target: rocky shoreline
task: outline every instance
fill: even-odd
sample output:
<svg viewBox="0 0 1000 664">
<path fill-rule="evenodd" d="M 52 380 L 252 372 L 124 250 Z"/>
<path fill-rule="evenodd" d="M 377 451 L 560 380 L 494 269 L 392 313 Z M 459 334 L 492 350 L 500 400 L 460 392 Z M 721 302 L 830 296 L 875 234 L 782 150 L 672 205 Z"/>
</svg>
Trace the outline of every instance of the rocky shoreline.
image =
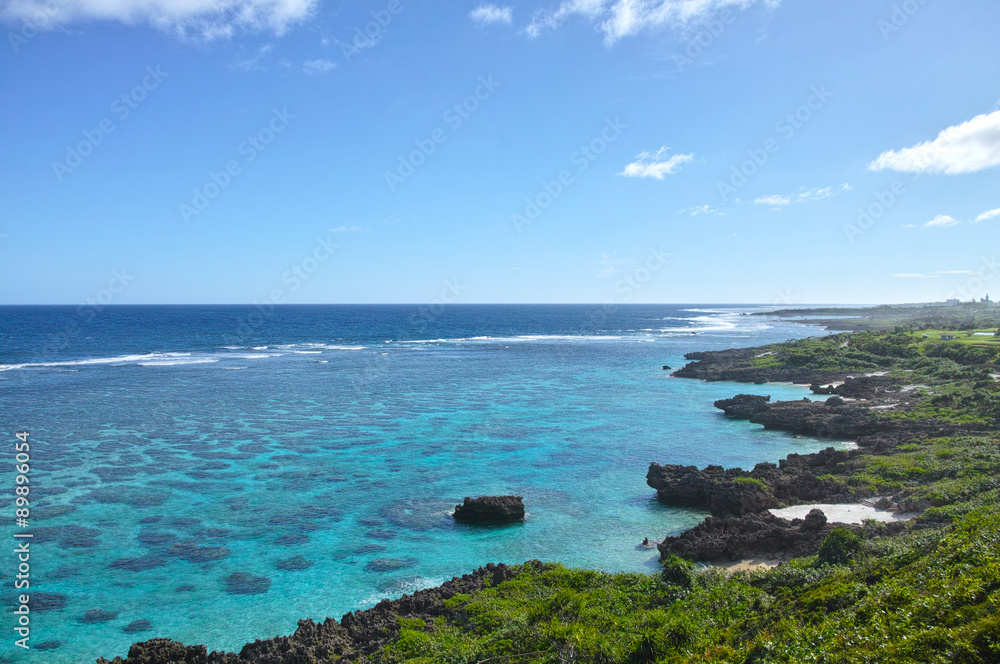
<svg viewBox="0 0 1000 664">
<path fill-rule="evenodd" d="M 130 648 L 127 658 L 98 659 L 97 664 L 300 664 L 331 661 L 367 663 L 376 652 L 398 636 L 402 627 L 401 620 L 420 621 L 431 627 L 438 617 L 454 617 L 444 602 L 460 594 L 467 594 L 513 579 L 526 569 L 545 568 L 544 563 L 532 561 L 519 566 L 489 564 L 469 574 L 454 578 L 438 587 L 413 593 L 394 601 L 384 600 L 371 609 L 345 614 L 339 623 L 330 617 L 320 624 L 310 619 L 299 621 L 298 628 L 291 636 L 259 640 L 244 646 L 239 653 L 209 652 L 204 645 L 190 646 L 168 639 L 159 638 L 135 644 Z"/>
<path fill-rule="evenodd" d="M 802 519 L 784 520 L 770 513 L 770 509 L 799 505 L 856 503 L 875 497 L 845 480 L 863 467 L 865 455 L 891 456 L 915 438 L 946 436 L 981 429 L 978 425 L 947 423 L 932 419 L 885 418 L 879 415 L 887 409 L 907 409 L 919 405 L 927 396 L 910 390 L 900 380 L 875 372 L 867 374 L 789 366 L 785 363 L 760 367 L 769 350 L 754 348 L 688 354 L 689 364 L 672 374 L 676 377 L 748 383 L 793 382 L 811 386 L 813 392 L 830 398 L 816 401 L 772 402 L 767 394 L 741 394 L 714 403 L 726 415 L 771 429 L 856 443 L 856 449 L 829 448 L 813 454 L 792 454 L 776 463 L 759 463 L 751 470 L 650 464 L 646 481 L 665 505 L 706 508 L 711 514 L 703 523 L 676 536 L 669 536 L 656 545 L 662 558 L 673 556 L 714 563 L 764 557 L 785 559 L 814 554 L 835 526 L 817 509 Z M 321 661 L 370 662 L 378 651 L 399 636 L 402 621 L 421 621 L 433 632 L 435 618 L 454 619 L 445 602 L 456 595 L 467 594 L 514 578 L 524 570 L 547 567 L 536 560 L 522 566 L 490 565 L 434 588 L 380 603 L 371 609 L 347 614 L 338 622 L 329 618 L 321 624 L 303 619 L 293 635 L 249 643 L 238 653 L 208 652 L 206 646 L 188 646 L 162 638 L 132 645 L 127 659 L 99 659 L 97 664 L 296 664 Z M 514 521 L 524 518 L 523 505 L 517 497 L 467 500 L 455 513 L 467 511 L 474 521 L 499 515 Z M 930 505 L 901 493 L 879 497 L 879 507 L 904 512 L 920 512 Z M 886 535 L 904 530 L 902 522 L 879 526 Z M 863 526 L 848 526 L 858 532 Z"/>
<path fill-rule="evenodd" d="M 767 510 L 797 505 L 857 503 L 866 498 L 880 500 L 879 506 L 902 512 L 919 512 L 931 506 L 903 495 L 873 497 L 860 487 L 850 487 L 845 480 L 860 468 L 862 455 L 892 455 L 914 438 L 931 438 L 978 430 L 979 426 L 951 424 L 930 420 L 891 420 L 877 416 L 879 409 L 916 406 L 923 397 L 905 392 L 902 382 L 883 375 L 856 375 L 834 371 L 816 371 L 785 367 L 747 367 L 746 362 L 762 358 L 761 349 L 752 348 L 688 354 L 693 362 L 672 374 L 677 377 L 762 384 L 790 381 L 809 386 L 815 395 L 832 395 L 826 401 L 772 402 L 768 395 L 742 394 L 713 404 L 728 416 L 782 431 L 856 443 L 856 449 L 838 450 L 832 447 L 809 455 L 791 454 L 777 464 L 760 462 L 751 470 L 651 464 L 646 479 L 664 505 L 706 508 L 712 514 L 701 524 L 677 536 L 669 536 L 657 545 L 663 559 L 675 555 L 698 561 L 715 562 L 770 556 L 790 557 L 814 554 L 832 528 L 823 517 L 823 524 L 777 518 Z M 883 526 L 888 534 L 903 531 L 901 522 Z M 861 530 L 860 526 L 845 525 L 848 529 Z"/>
</svg>

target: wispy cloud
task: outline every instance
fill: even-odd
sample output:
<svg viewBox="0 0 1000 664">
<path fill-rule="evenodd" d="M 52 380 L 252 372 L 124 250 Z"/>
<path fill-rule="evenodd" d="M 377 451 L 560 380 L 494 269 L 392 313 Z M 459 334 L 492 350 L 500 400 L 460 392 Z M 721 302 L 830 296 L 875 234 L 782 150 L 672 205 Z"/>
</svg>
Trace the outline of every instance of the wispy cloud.
<svg viewBox="0 0 1000 664">
<path fill-rule="evenodd" d="M 604 35 L 606 45 L 611 45 L 623 38 L 646 31 L 667 27 L 680 28 L 707 17 L 725 8 L 745 9 L 758 4 L 757 0 L 562 0 L 556 8 L 538 11 L 524 31 L 531 37 L 537 37 L 546 31 L 556 29 L 570 18 L 581 17 L 595 24 Z M 777 7 L 781 0 L 761 0 L 769 8 Z"/>
<path fill-rule="evenodd" d="M 352 226 L 342 225 L 342 226 L 328 229 L 331 232 L 337 233 L 352 232 L 358 232 L 364 230 L 364 227 L 360 226 Z"/>
<path fill-rule="evenodd" d="M 758 197 L 752 203 L 774 207 L 781 207 L 789 205 L 793 203 L 801 203 L 821 200 L 835 196 L 838 191 L 847 191 L 852 189 L 851 185 L 845 183 L 835 190 L 835 187 L 828 187 L 808 189 L 792 195 L 773 195 Z"/>
<path fill-rule="evenodd" d="M 500 6 L 493 4 L 483 4 L 474 9 L 469 15 L 471 19 L 479 25 L 485 25 L 498 23 L 505 24 L 511 24 L 513 20 L 513 8 L 509 6 Z"/>
<path fill-rule="evenodd" d="M 790 196 L 776 195 L 759 197 L 753 201 L 756 204 L 766 205 L 776 207 L 780 207 L 788 205 L 792 202 L 792 198 Z"/>
<path fill-rule="evenodd" d="M 602 257 L 598 263 L 602 268 L 595 275 L 600 278 L 606 278 L 611 276 L 620 270 L 620 266 L 626 265 L 633 262 L 627 259 L 619 259 L 616 251 L 610 254 L 606 253 L 602 254 Z"/>
<path fill-rule="evenodd" d="M 923 228 L 942 227 L 949 227 L 957 225 L 961 223 L 960 221 L 949 215 L 937 215 L 934 219 L 923 224 Z"/>
<path fill-rule="evenodd" d="M 706 203 L 705 205 L 697 206 L 691 208 L 687 208 L 680 211 L 681 214 L 690 214 L 690 216 L 697 216 L 705 214 L 709 215 L 712 214 L 718 214 L 718 210 L 714 209 Z"/>
<path fill-rule="evenodd" d="M 1000 216 L 1000 207 L 983 213 L 979 215 L 975 220 L 976 223 L 992 219 L 996 217 Z"/>
<path fill-rule="evenodd" d="M 237 61 L 231 65 L 233 68 L 245 71 L 265 70 L 267 68 L 264 64 L 268 59 L 269 55 L 273 49 L 273 44 L 266 44 L 257 48 L 252 56 L 247 57 Z"/>
<path fill-rule="evenodd" d="M 679 171 L 682 165 L 693 160 L 694 154 L 679 154 L 667 157 L 668 148 L 662 147 L 656 152 L 645 152 L 638 154 L 634 162 L 629 163 L 619 175 L 630 177 L 653 178 L 661 180 L 667 175 L 672 175 Z"/>
<path fill-rule="evenodd" d="M 49 17 L 40 27 L 53 28 L 84 21 L 114 21 L 130 25 L 145 24 L 184 37 L 208 40 L 229 37 L 239 30 L 282 34 L 292 25 L 309 17 L 318 5 L 318 0 L 187 0 L 180 2 L 173 0 L 61 0 L 57 4 L 46 0 L 18 0 L 0 3 L 0 17 L 11 21 L 28 20 L 40 14 Z M 58 7 L 54 12 L 48 8 L 54 4 Z"/>
<path fill-rule="evenodd" d="M 945 271 L 936 271 L 935 274 L 942 275 L 975 275 L 980 273 L 974 271 L 968 270 L 949 270 Z"/>
<path fill-rule="evenodd" d="M 336 63 L 323 59 L 317 59 L 303 62 L 303 71 L 307 74 L 320 74 L 328 72 L 336 67 Z"/>
<path fill-rule="evenodd" d="M 883 153 L 868 166 L 872 171 L 891 170 L 902 172 L 960 174 L 977 172 L 1000 164 L 1000 111 L 978 116 L 967 122 L 943 130 L 936 139 L 897 151 L 891 150 Z"/>
</svg>

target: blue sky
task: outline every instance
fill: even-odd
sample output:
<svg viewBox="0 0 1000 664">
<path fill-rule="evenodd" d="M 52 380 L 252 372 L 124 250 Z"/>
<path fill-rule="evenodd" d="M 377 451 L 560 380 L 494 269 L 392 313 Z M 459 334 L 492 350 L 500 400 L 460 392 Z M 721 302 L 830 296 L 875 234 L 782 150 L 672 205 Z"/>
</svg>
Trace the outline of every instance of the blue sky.
<svg viewBox="0 0 1000 664">
<path fill-rule="evenodd" d="M 1000 39 L 1000 5 L 992 0 L 827 0 L 539 0 L 500 2 L 269 0 L 0 0 L 6 38 L 0 50 L 3 155 L 0 165 L 0 303 L 104 303 L 397 302 L 748 302 L 768 304 L 898 302 L 1000 294 L 996 253 L 1000 227 Z"/>
</svg>

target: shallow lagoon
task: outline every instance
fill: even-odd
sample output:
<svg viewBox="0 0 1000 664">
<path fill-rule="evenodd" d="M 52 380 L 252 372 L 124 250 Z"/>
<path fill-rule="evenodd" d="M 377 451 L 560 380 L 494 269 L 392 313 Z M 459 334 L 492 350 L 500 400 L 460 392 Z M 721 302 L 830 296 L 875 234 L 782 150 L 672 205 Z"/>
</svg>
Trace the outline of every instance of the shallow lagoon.
<svg viewBox="0 0 1000 664">
<path fill-rule="evenodd" d="M 216 649 L 238 649 L 247 641 L 293 632 L 299 619 L 332 617 L 447 580 L 489 562 L 517 563 L 533 558 L 607 570 L 655 570 L 657 553 L 636 547 L 643 538 L 658 539 L 696 524 L 704 514 L 659 506 L 644 479 L 649 462 L 743 466 L 828 446 L 831 442 L 797 438 L 721 417 L 711 402 L 741 392 L 766 393 L 777 399 L 800 399 L 809 394 L 803 386 L 711 384 L 671 378 L 661 365 L 682 366 L 684 352 L 768 343 L 818 333 L 817 329 L 737 314 L 741 311 L 648 306 L 624 308 L 586 336 L 578 334 L 594 307 L 468 307 L 417 325 L 409 308 L 289 308 L 238 340 L 233 333 L 248 310 L 200 308 L 111 313 L 83 330 L 76 342 L 42 357 L 32 350 L 51 329 L 64 330 L 74 311 L 3 310 L 4 319 L 19 322 L 0 362 L 0 401 L 17 425 L 33 432 L 33 591 L 66 596 L 65 607 L 42 596 L 34 614 L 32 644 L 50 642 L 45 661 L 57 664 L 123 654 L 132 642 L 163 635 Z M 455 525 L 447 514 L 465 495 L 523 494 L 530 518 L 523 525 L 485 529 Z M 130 335 L 111 316 L 135 317 Z"/>
</svg>

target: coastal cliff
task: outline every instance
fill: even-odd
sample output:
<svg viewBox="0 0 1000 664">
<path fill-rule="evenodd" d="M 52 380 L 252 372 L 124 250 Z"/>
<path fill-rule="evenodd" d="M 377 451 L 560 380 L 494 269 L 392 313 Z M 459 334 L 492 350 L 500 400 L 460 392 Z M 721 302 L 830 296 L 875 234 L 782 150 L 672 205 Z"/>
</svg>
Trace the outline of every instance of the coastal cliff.
<svg viewBox="0 0 1000 664">
<path fill-rule="evenodd" d="M 404 621 L 417 622 L 421 625 L 433 625 L 435 619 L 451 616 L 445 603 L 456 596 L 475 592 L 513 579 L 526 569 L 545 569 L 540 561 L 533 561 L 517 567 L 489 564 L 461 577 L 456 577 L 438 587 L 413 593 L 393 601 L 384 600 L 371 609 L 347 613 L 339 622 L 330 618 L 319 624 L 310 619 L 300 621 L 297 630 L 290 636 L 257 641 L 244 646 L 239 653 L 209 652 L 204 645 L 190 646 L 168 639 L 155 639 L 132 645 L 126 658 L 98 659 L 97 664 L 236 664 L 311 664 L 317 662 L 370 662 L 373 655 L 399 636 Z"/>
</svg>

